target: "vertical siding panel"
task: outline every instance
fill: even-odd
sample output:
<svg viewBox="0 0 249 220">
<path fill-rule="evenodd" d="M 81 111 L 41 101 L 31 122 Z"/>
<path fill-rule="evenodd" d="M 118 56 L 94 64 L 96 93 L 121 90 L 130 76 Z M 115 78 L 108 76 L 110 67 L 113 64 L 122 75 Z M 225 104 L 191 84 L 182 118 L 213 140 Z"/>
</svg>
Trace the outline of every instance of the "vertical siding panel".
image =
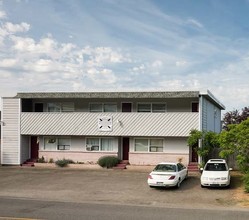
<svg viewBox="0 0 249 220">
<path fill-rule="evenodd" d="M 16 165 L 20 164 L 20 99 L 14 98 L 3 98 L 2 107 L 2 121 L 4 122 L 4 126 L 2 128 L 2 145 L 1 158 L 1 162 L 2 164 L 11 165 Z"/>
</svg>

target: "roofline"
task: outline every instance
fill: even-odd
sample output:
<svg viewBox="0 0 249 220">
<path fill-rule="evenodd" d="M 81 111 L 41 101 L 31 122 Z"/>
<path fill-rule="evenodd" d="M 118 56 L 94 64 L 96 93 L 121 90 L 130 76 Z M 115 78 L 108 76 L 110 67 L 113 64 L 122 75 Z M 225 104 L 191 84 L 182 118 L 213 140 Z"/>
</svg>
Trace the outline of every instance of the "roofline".
<svg viewBox="0 0 249 220">
<path fill-rule="evenodd" d="M 23 93 L 19 93 L 14 97 L 17 98 L 21 98 L 25 99 L 32 98 L 198 98 L 199 96 L 199 92 L 197 91 L 162 91 L 144 92 L 140 91 L 138 92 L 45 92 Z"/>
<path fill-rule="evenodd" d="M 225 110 L 225 107 L 212 93 L 208 90 L 204 92 L 200 92 L 200 95 L 205 97 L 218 106 L 220 109 Z"/>
</svg>

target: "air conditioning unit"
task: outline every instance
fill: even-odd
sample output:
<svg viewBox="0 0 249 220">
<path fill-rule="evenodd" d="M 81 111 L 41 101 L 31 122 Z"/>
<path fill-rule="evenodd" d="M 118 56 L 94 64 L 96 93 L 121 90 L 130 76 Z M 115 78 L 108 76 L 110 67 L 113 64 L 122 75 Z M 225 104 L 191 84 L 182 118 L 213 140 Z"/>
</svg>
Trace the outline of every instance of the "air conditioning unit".
<svg viewBox="0 0 249 220">
<path fill-rule="evenodd" d="M 86 147 L 87 152 L 88 151 L 92 151 L 92 145 L 87 144 Z"/>
</svg>

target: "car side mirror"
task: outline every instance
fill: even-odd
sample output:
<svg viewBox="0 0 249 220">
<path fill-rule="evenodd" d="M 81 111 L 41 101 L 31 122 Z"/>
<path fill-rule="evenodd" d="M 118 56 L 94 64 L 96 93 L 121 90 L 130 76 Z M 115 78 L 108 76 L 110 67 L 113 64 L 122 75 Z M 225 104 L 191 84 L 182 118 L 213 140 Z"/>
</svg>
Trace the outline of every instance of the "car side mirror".
<svg viewBox="0 0 249 220">
<path fill-rule="evenodd" d="M 233 169 L 234 168 L 229 168 L 229 171 L 232 171 Z"/>
<path fill-rule="evenodd" d="M 200 168 L 200 173 L 204 172 L 203 171 L 203 168 Z"/>
</svg>

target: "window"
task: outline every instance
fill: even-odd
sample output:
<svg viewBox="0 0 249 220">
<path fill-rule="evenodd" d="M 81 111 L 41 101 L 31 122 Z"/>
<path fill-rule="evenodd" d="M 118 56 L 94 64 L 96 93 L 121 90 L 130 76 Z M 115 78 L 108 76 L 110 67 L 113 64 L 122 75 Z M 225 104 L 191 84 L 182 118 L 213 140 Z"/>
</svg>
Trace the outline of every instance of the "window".
<svg viewBox="0 0 249 220">
<path fill-rule="evenodd" d="M 163 139 L 135 139 L 135 151 L 144 152 L 163 152 Z"/>
<path fill-rule="evenodd" d="M 113 139 L 111 138 L 87 138 L 87 145 L 91 145 L 92 146 L 92 150 L 95 151 L 113 151 Z"/>
<path fill-rule="evenodd" d="M 140 112 L 151 112 L 151 104 L 144 104 L 140 103 L 139 105 L 138 103 L 138 107 L 137 111 Z"/>
<path fill-rule="evenodd" d="M 73 112 L 74 110 L 74 103 L 70 102 L 64 102 L 62 103 L 48 103 L 47 106 L 48 108 L 48 112 Z"/>
<path fill-rule="evenodd" d="M 115 104 L 104 104 L 104 112 L 117 112 L 117 105 Z"/>
<path fill-rule="evenodd" d="M 90 106 L 90 112 L 102 112 L 102 104 L 97 104 L 91 103 Z"/>
<path fill-rule="evenodd" d="M 58 142 L 57 149 L 60 150 L 70 150 L 71 140 L 68 138 L 58 138 Z"/>
<path fill-rule="evenodd" d="M 45 137 L 44 140 L 44 150 L 56 150 L 57 144 L 57 139 L 54 137 Z"/>
<path fill-rule="evenodd" d="M 44 149 L 47 150 L 70 150 L 71 143 L 71 139 L 66 137 L 56 138 L 58 137 L 45 137 L 44 140 Z"/>
<path fill-rule="evenodd" d="M 140 112 L 148 112 L 161 113 L 166 112 L 166 104 L 164 103 L 139 103 L 137 106 L 137 111 Z"/>
<path fill-rule="evenodd" d="M 117 104 L 105 103 L 106 104 L 98 103 L 90 103 L 90 112 L 117 112 Z"/>
<path fill-rule="evenodd" d="M 148 139 L 136 139 L 135 142 L 135 151 L 146 152 L 148 152 Z"/>
<path fill-rule="evenodd" d="M 150 142 L 150 152 L 163 152 L 163 139 L 151 139 Z"/>
<path fill-rule="evenodd" d="M 166 111 L 166 105 L 164 104 L 160 104 L 152 103 L 152 112 L 158 113 L 162 113 Z"/>
<path fill-rule="evenodd" d="M 199 103 L 195 102 L 193 102 L 192 105 L 192 112 L 199 112 Z"/>
</svg>

